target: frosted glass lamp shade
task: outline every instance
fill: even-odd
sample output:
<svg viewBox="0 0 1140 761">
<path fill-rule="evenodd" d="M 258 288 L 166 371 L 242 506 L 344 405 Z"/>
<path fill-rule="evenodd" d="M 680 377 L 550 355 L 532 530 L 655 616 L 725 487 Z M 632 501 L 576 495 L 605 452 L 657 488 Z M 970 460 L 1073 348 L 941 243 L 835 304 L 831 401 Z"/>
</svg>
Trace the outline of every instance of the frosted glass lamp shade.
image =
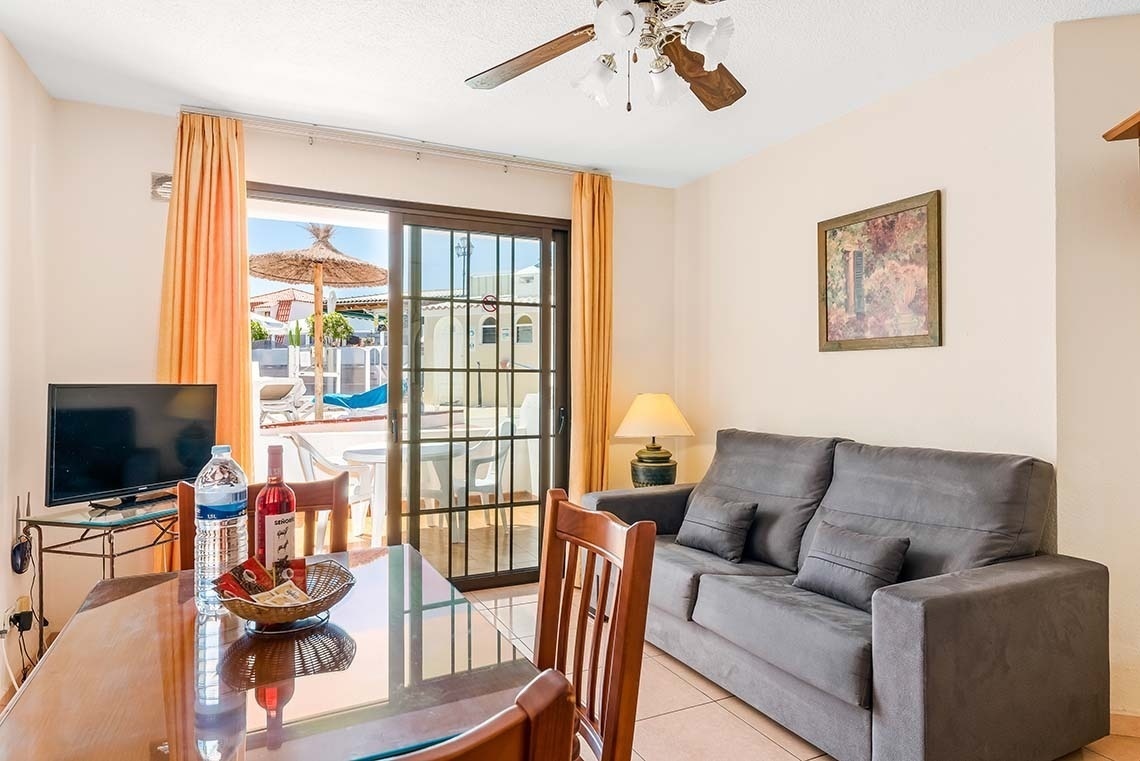
<svg viewBox="0 0 1140 761">
<path fill-rule="evenodd" d="M 644 393 L 637 396 L 614 435 L 619 438 L 687 437 L 695 434 L 670 395 L 662 393 Z"/>
<path fill-rule="evenodd" d="M 596 38 L 604 49 L 615 52 L 622 51 L 630 51 L 636 48 L 640 40 L 641 31 L 646 19 L 645 11 L 633 0 L 602 0 L 597 9 L 594 24 Z"/>
<path fill-rule="evenodd" d="M 573 85 L 604 108 L 609 105 L 606 89 L 617 75 L 616 64 L 612 55 L 603 55 L 596 59 L 589 67 L 584 75 L 575 82 Z"/>
<path fill-rule="evenodd" d="M 691 22 L 686 26 L 681 42 L 690 50 L 704 56 L 704 69 L 711 72 L 716 70 L 727 58 L 731 46 L 731 42 L 735 29 L 733 20 L 727 17 L 719 20 L 714 24 L 700 21 Z"/>
<path fill-rule="evenodd" d="M 677 100 L 686 88 L 686 84 L 677 73 L 671 62 L 665 59 L 663 64 L 654 66 L 649 75 L 652 88 L 650 99 L 655 106 L 669 106 Z"/>
</svg>

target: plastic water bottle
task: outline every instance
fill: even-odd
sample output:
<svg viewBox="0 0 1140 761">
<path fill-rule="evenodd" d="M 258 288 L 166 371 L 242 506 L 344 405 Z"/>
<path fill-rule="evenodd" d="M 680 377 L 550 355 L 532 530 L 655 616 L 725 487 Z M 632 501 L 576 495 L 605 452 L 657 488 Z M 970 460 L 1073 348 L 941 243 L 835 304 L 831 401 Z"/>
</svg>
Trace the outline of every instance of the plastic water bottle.
<svg viewBox="0 0 1140 761">
<path fill-rule="evenodd" d="M 212 447 L 212 458 L 202 470 L 195 483 L 196 519 L 195 564 L 195 589 L 197 606 L 201 612 L 214 613 L 222 609 L 217 593 L 213 590 L 213 581 L 224 572 L 246 560 L 249 556 L 246 512 L 248 495 L 247 479 L 240 467 L 233 459 L 228 444 Z"/>
</svg>

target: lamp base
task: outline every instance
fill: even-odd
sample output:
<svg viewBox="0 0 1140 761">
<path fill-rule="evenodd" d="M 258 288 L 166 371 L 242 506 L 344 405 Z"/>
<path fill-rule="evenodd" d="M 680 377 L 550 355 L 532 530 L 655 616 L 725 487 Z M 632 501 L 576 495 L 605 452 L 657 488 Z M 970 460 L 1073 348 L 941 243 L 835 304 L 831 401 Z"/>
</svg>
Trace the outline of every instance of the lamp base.
<svg viewBox="0 0 1140 761">
<path fill-rule="evenodd" d="M 631 476 L 635 488 L 669 485 L 675 484 L 677 475 L 677 463 L 672 458 L 672 454 L 657 443 L 654 438 L 644 449 L 638 451 L 635 458 L 631 462 Z"/>
</svg>

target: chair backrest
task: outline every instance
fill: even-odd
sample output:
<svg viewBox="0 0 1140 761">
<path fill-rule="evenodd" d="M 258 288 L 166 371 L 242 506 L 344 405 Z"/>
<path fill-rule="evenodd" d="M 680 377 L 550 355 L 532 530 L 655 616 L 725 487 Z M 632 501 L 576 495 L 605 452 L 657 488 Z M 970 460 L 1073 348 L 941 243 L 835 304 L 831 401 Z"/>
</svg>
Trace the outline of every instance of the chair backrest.
<svg viewBox="0 0 1140 761">
<path fill-rule="evenodd" d="M 509 420 L 505 420 L 500 423 L 498 432 L 499 440 L 499 454 L 496 477 L 501 492 L 506 486 L 504 479 L 504 474 L 508 465 L 511 448 L 513 443 L 514 427 L 513 421 Z"/>
<path fill-rule="evenodd" d="M 562 761 L 570 759 L 574 732 L 575 713 L 572 687 L 564 676 L 555 670 L 546 670 L 538 676 L 520 692 L 514 705 L 460 736 L 431 748 L 398 757 L 398 761 Z"/>
<path fill-rule="evenodd" d="M 332 479 L 290 485 L 297 497 L 297 511 L 307 513 L 303 531 L 303 554 L 307 556 L 315 553 L 316 511 L 331 510 L 329 542 L 331 552 L 346 552 L 348 548 L 349 528 L 349 478 L 347 473 L 343 473 Z M 180 568 L 184 570 L 194 567 L 194 543 L 196 534 L 194 485 L 186 482 L 180 482 L 177 489 Z M 252 484 L 248 489 L 247 524 L 251 554 L 256 533 L 254 529 L 254 509 L 256 498 L 265 484 Z"/>
<path fill-rule="evenodd" d="M 656 526 L 648 520 L 629 526 L 610 514 L 585 509 L 570 503 L 564 490 L 550 490 L 547 501 L 534 658 L 539 669 L 555 668 L 568 676 L 575 690 L 578 731 L 600 761 L 629 761 L 632 755 L 634 727 L 641 670 Z M 575 610 L 574 591 L 579 569 L 584 571 L 581 597 Z"/>
<path fill-rule="evenodd" d="M 346 467 L 338 465 L 330 460 L 304 435 L 300 433 L 292 432 L 284 435 L 296 446 L 302 471 L 307 481 L 315 481 L 314 466 L 329 475 L 334 476 L 347 471 Z"/>
</svg>

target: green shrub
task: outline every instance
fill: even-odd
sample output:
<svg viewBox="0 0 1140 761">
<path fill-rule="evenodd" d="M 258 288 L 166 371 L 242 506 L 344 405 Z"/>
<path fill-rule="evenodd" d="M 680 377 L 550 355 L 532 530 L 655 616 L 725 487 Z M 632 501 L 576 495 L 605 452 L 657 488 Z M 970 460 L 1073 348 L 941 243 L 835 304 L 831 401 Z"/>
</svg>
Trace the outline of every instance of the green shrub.
<svg viewBox="0 0 1140 761">
<path fill-rule="evenodd" d="M 354 333 L 346 317 L 338 312 L 332 312 L 323 314 L 323 330 L 324 340 L 339 343 L 347 340 Z M 310 315 L 307 319 L 309 336 L 314 337 L 314 316 Z"/>
</svg>

